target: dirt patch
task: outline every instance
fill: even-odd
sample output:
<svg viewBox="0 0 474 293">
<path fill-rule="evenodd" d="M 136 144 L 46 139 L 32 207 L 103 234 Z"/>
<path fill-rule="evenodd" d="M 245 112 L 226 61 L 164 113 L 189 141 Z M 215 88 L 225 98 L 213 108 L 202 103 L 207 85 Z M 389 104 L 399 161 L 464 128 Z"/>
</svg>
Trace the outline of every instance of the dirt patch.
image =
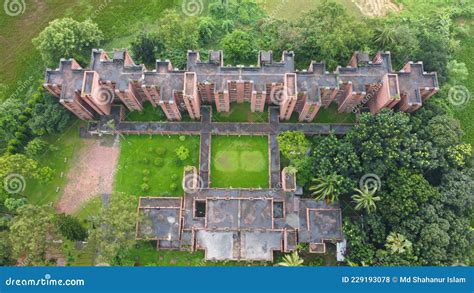
<svg viewBox="0 0 474 293">
<path fill-rule="evenodd" d="M 101 140 L 87 140 L 83 149 L 78 153 L 74 163 L 67 175 L 68 182 L 64 190 L 64 192 L 57 206 L 58 212 L 63 212 L 67 214 L 73 213 L 77 210 L 86 202 L 95 196 L 105 193 L 112 193 L 113 189 L 113 182 L 120 151 L 117 139 L 112 143 L 105 143 Z"/>
<path fill-rule="evenodd" d="M 217 171 L 218 170 L 228 172 L 234 172 L 238 170 L 239 166 L 238 157 L 238 153 L 234 151 L 223 151 L 216 154 L 216 158 L 215 162 Z"/>
<path fill-rule="evenodd" d="M 243 151 L 241 155 L 241 168 L 247 171 L 252 172 L 257 172 L 261 171 L 265 169 L 264 159 L 262 153 L 258 151 Z"/>
<path fill-rule="evenodd" d="M 374 17 L 383 16 L 387 15 L 390 12 L 398 12 L 402 10 L 402 6 L 394 3 L 390 0 L 351 0 L 359 9 L 363 15 Z"/>
</svg>

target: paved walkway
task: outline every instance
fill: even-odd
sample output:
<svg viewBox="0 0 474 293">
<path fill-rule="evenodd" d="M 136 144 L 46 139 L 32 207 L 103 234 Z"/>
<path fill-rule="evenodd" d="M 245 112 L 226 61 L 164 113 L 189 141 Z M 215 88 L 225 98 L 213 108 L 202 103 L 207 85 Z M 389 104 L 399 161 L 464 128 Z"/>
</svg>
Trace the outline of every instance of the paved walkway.
<svg viewBox="0 0 474 293">
<path fill-rule="evenodd" d="M 307 123 L 280 123 L 279 118 L 279 107 L 269 107 L 270 117 L 270 121 L 265 123 L 242 123 L 220 122 L 212 122 L 211 119 L 212 110 L 210 106 L 201 106 L 201 113 L 202 117 L 201 122 L 121 122 L 116 126 L 116 131 L 125 134 L 198 134 L 201 136 L 200 145 L 200 164 L 199 169 L 202 180 L 203 188 L 209 188 L 210 183 L 209 179 L 210 169 L 210 150 L 211 138 L 213 134 L 226 135 L 269 135 L 270 163 L 270 182 L 271 188 L 281 188 L 280 177 L 280 158 L 277 140 L 277 136 L 280 132 L 289 131 L 301 131 L 309 135 L 334 133 L 338 135 L 344 135 L 354 126 L 351 124 L 329 124 Z"/>
</svg>

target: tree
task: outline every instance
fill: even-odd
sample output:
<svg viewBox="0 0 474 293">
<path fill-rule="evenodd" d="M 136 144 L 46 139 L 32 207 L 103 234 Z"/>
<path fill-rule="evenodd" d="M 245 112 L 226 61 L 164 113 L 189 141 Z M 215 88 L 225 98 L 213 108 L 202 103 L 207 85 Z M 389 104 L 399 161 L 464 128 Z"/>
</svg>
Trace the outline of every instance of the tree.
<svg viewBox="0 0 474 293">
<path fill-rule="evenodd" d="M 158 57 L 164 59 L 169 59 L 173 61 L 173 65 L 178 68 L 185 68 L 187 60 L 186 52 L 189 50 L 197 50 L 199 47 L 199 33 L 197 23 L 197 19 L 193 17 L 183 17 L 173 10 L 167 10 L 160 19 L 159 26 L 157 32 L 157 36 L 164 46 L 164 50 L 159 53 Z"/>
<path fill-rule="evenodd" d="M 305 260 L 301 259 L 297 251 L 293 251 L 292 253 L 284 255 L 283 257 L 283 261 L 277 264 L 279 266 L 291 267 L 296 266 L 302 266 L 302 265 L 304 261 Z"/>
<path fill-rule="evenodd" d="M 385 245 L 392 253 L 396 253 L 401 254 L 406 252 L 410 252 L 412 248 L 412 243 L 403 235 L 399 233 L 391 232 L 388 236 L 386 241 L 386 245 Z"/>
<path fill-rule="evenodd" d="M 452 60 L 448 62 L 447 67 L 448 80 L 450 84 L 457 85 L 455 84 L 460 84 L 466 80 L 468 76 L 468 70 L 464 62 L 457 62 L 456 60 Z"/>
<path fill-rule="evenodd" d="M 5 150 L 9 141 L 15 139 L 15 133 L 22 130 L 23 126 L 23 122 L 21 122 L 20 117 L 23 113 L 24 108 L 25 108 L 24 104 L 15 99 L 9 98 L 0 104 L 0 149 Z"/>
<path fill-rule="evenodd" d="M 50 239 L 56 235 L 55 225 L 54 225 L 52 220 L 53 218 L 52 214 L 43 207 L 35 206 L 29 204 L 18 208 L 17 213 L 19 214 L 13 219 L 10 228 L 10 233 L 9 235 L 12 247 L 12 256 L 16 259 L 20 258 L 24 259 L 24 263 L 31 265 L 42 265 L 46 264 L 46 253 L 52 244 Z"/>
<path fill-rule="evenodd" d="M 59 231 L 64 237 L 70 240 L 75 241 L 81 241 L 86 239 L 87 235 L 87 231 L 82 225 L 76 218 L 69 215 L 63 214 L 59 214 L 55 216 L 55 221 Z"/>
<path fill-rule="evenodd" d="M 301 65 L 307 66 L 308 60 L 312 60 L 325 61 L 329 68 L 332 69 L 341 64 L 345 64 L 350 58 L 354 51 L 368 51 L 367 44 L 369 44 L 373 34 L 370 26 L 347 13 L 342 5 L 332 2 L 324 1 L 320 6 L 313 10 L 309 11 L 302 15 L 296 23 L 298 31 L 295 38 L 293 46 L 295 50 L 295 57 Z"/>
<path fill-rule="evenodd" d="M 14 212 L 19 208 L 25 205 L 27 202 L 25 198 L 19 198 L 9 197 L 11 198 L 7 198 L 4 203 L 5 206 L 9 211 Z"/>
<path fill-rule="evenodd" d="M 381 200 L 380 196 L 375 196 L 376 191 L 377 193 L 377 189 L 376 187 L 370 190 L 369 189 L 368 184 L 364 185 L 363 189 L 361 190 L 357 188 L 354 189 L 357 193 L 351 196 L 353 200 L 356 204 L 355 209 L 358 210 L 364 209 L 369 213 L 375 210 L 376 208 L 376 202 Z"/>
<path fill-rule="evenodd" d="M 103 34 L 99 29 L 97 25 L 90 20 L 79 22 L 70 18 L 55 19 L 35 38 L 33 39 L 33 43 L 41 55 L 44 62 L 49 66 L 54 66 L 58 63 L 60 58 L 74 58 L 81 60 L 90 54 L 90 50 L 95 47 L 98 47 L 99 43 L 103 38 Z"/>
<path fill-rule="evenodd" d="M 130 260 L 128 256 L 129 251 L 136 244 L 135 237 L 136 209 L 137 202 L 135 197 L 129 196 L 122 194 L 113 194 L 110 199 L 108 206 L 102 209 L 100 213 L 99 220 L 100 226 L 91 233 L 89 239 L 97 244 L 98 253 L 99 253 L 97 261 L 100 263 L 108 263 L 112 265 L 125 265 L 130 264 Z"/>
<path fill-rule="evenodd" d="M 230 33 L 225 36 L 221 41 L 221 47 L 223 48 L 226 58 L 231 64 L 236 64 L 254 63 L 256 58 L 257 50 L 255 46 L 255 37 L 252 33 L 237 29 Z"/>
<path fill-rule="evenodd" d="M 146 33 L 142 32 L 142 33 L 138 35 L 136 39 L 131 43 L 131 50 L 136 60 L 142 63 L 151 68 L 155 67 L 156 58 L 159 54 L 163 52 L 164 48 L 163 44 L 156 33 Z"/>
<path fill-rule="evenodd" d="M 181 161 L 183 161 L 189 158 L 189 153 L 190 155 L 189 149 L 184 146 L 180 146 L 176 151 L 176 153 L 178 157 Z"/>
<path fill-rule="evenodd" d="M 15 264 L 15 261 L 12 257 L 12 246 L 9 238 L 8 231 L 0 231 L 0 266 L 10 266 Z"/>
<path fill-rule="evenodd" d="M 25 148 L 25 152 L 28 157 L 32 158 L 36 158 L 41 155 L 44 155 L 48 148 L 48 146 L 47 142 L 40 138 L 34 138 L 33 140 L 29 141 L 26 147 Z"/>
<path fill-rule="evenodd" d="M 51 94 L 46 93 L 44 89 L 39 89 L 33 96 L 37 95 L 37 102 L 33 105 L 31 116 L 28 122 L 28 126 L 35 135 L 41 136 L 49 134 L 53 134 L 60 133 L 64 131 L 70 119 L 71 115 L 62 105 L 57 102 L 57 99 L 53 98 Z"/>
<path fill-rule="evenodd" d="M 303 132 L 297 131 L 287 131 L 279 134 L 277 138 L 280 151 L 284 157 L 290 160 L 290 161 L 299 158 L 306 156 L 310 148 L 311 144 L 306 138 Z"/>
<path fill-rule="evenodd" d="M 315 185 L 310 186 L 309 190 L 313 191 L 312 194 L 318 200 L 325 200 L 329 204 L 334 202 L 338 200 L 340 193 L 339 188 L 343 180 L 342 176 L 335 173 L 322 177 L 312 179 Z"/>
</svg>

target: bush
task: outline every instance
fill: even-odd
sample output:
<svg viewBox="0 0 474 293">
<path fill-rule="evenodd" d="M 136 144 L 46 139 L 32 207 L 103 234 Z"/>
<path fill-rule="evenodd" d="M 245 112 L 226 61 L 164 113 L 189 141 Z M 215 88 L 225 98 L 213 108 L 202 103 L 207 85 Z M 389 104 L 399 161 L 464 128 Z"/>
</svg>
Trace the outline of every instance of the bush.
<svg viewBox="0 0 474 293">
<path fill-rule="evenodd" d="M 177 157 L 178 155 L 179 160 L 183 161 L 189 158 L 189 149 L 184 146 L 180 146 L 176 151 Z"/>
<path fill-rule="evenodd" d="M 148 184 L 146 183 L 142 183 L 140 187 L 143 192 L 145 192 L 149 190 L 150 188 Z"/>
<path fill-rule="evenodd" d="M 172 183 L 170 186 L 171 191 L 176 191 L 178 187 L 176 183 Z"/>
<path fill-rule="evenodd" d="M 146 176 L 150 174 L 150 171 L 148 169 L 144 169 L 142 172 L 143 175 Z"/>
<path fill-rule="evenodd" d="M 161 158 L 156 158 L 154 161 L 154 165 L 158 167 L 162 167 L 164 163 L 164 160 Z"/>
<path fill-rule="evenodd" d="M 156 154 L 160 156 L 161 156 L 165 155 L 166 151 L 166 149 L 161 147 L 157 147 L 155 150 Z"/>
<path fill-rule="evenodd" d="M 48 146 L 47 142 L 40 138 L 35 138 L 29 142 L 25 148 L 25 151 L 26 155 L 32 158 L 36 157 L 43 154 L 47 151 L 48 147 Z"/>
<path fill-rule="evenodd" d="M 147 177 L 143 177 L 142 180 L 145 184 L 146 183 L 149 181 L 149 178 Z"/>
<path fill-rule="evenodd" d="M 143 158 L 141 159 L 142 163 L 147 164 L 145 165 L 149 164 L 150 160 L 147 158 Z"/>
<path fill-rule="evenodd" d="M 58 229 L 63 236 L 70 240 L 75 241 L 81 241 L 85 240 L 87 236 L 87 232 L 85 228 L 81 224 L 78 219 L 68 215 L 64 214 L 58 214 L 55 218 L 56 226 L 57 224 Z"/>
<path fill-rule="evenodd" d="M 174 174 L 171 176 L 172 181 L 173 180 L 174 181 L 178 180 L 178 175 Z"/>
<path fill-rule="evenodd" d="M 25 198 L 7 198 L 4 203 L 4 205 L 9 211 L 14 212 L 20 207 L 26 204 L 27 202 Z"/>
<path fill-rule="evenodd" d="M 183 142 L 186 140 L 186 136 L 182 135 L 180 137 L 179 135 L 179 140 Z"/>
</svg>

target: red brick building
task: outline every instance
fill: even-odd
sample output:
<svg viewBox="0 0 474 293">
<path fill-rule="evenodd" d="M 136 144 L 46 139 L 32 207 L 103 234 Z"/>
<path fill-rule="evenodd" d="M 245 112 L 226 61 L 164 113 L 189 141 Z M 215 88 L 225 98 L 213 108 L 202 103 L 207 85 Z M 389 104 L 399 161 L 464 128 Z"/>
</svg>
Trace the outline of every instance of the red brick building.
<svg viewBox="0 0 474 293">
<path fill-rule="evenodd" d="M 346 67 L 337 67 L 333 73 L 326 71 L 324 63 L 312 62 L 307 70 L 294 70 L 294 52 L 283 52 L 281 61 L 274 61 L 272 52 L 263 50 L 259 53 L 257 66 L 225 66 L 223 51 L 211 51 L 207 60 L 201 61 L 199 53 L 194 51 L 188 51 L 187 67 L 183 70 L 173 68 L 169 60 L 157 60 L 155 69 L 149 71 L 142 65 L 136 65 L 126 50 L 115 50 L 111 59 L 105 51 L 93 49 L 90 68 L 84 69 L 73 59 L 68 60 L 62 59 L 58 69 L 46 71 L 44 87 L 57 97 L 63 105 L 81 119 L 92 120 L 101 115 L 110 115 L 111 104 L 123 104 L 129 111 L 142 111 L 144 101 L 148 101 L 155 107 L 160 106 L 169 120 L 182 120 L 182 112 L 187 112 L 192 119 L 200 119 L 200 104 L 215 104 L 218 112 L 229 112 L 232 103 L 249 103 L 252 112 L 263 112 L 266 104 L 280 105 L 280 120 L 289 120 L 295 111 L 299 121 L 312 121 L 317 115 L 320 108 L 336 102 L 339 112 L 353 112 L 367 107 L 374 115 L 384 108 L 392 108 L 410 113 L 420 108 L 423 102 L 439 90 L 436 73 L 424 72 L 422 63 L 408 62 L 399 73 L 392 70 L 390 52 L 378 53 L 371 61 L 367 54 L 355 52 Z"/>
</svg>

